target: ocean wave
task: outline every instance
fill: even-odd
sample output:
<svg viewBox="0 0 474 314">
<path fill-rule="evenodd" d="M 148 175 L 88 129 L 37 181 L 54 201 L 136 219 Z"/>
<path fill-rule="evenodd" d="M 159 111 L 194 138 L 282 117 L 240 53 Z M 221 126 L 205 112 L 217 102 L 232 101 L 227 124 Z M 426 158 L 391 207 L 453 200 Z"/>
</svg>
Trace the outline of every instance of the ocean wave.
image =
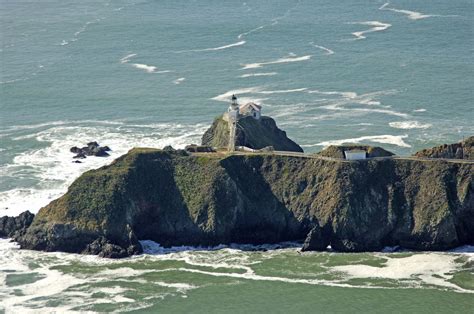
<svg viewBox="0 0 474 314">
<path fill-rule="evenodd" d="M 164 70 L 158 71 L 158 68 L 156 66 L 138 63 L 129 63 L 131 59 L 137 56 L 137 54 L 135 53 L 134 53 L 126 55 L 119 60 L 121 64 L 129 64 L 129 65 L 138 69 L 143 70 L 148 73 L 167 73 L 172 72 L 168 70 Z"/>
<path fill-rule="evenodd" d="M 379 7 L 379 10 L 393 11 L 393 12 L 405 14 L 409 19 L 414 20 L 418 20 L 427 18 L 432 17 L 458 17 L 458 15 L 447 15 L 429 14 L 425 14 L 415 11 L 406 10 L 391 8 L 389 8 L 390 2 L 388 2 Z"/>
<path fill-rule="evenodd" d="M 389 126 L 393 128 L 404 129 L 427 129 L 433 126 L 431 125 L 433 124 L 426 123 L 424 124 L 417 121 L 400 121 L 398 122 L 391 122 L 390 121 Z"/>
<path fill-rule="evenodd" d="M 306 91 L 308 89 L 306 88 L 300 88 L 296 89 L 280 90 L 266 90 L 256 91 L 256 93 L 261 94 L 275 94 L 286 93 L 290 93 Z"/>
<path fill-rule="evenodd" d="M 175 53 L 197 52 L 216 51 L 222 50 L 238 46 L 244 45 L 247 42 L 244 40 L 243 40 L 230 44 L 224 45 L 222 46 L 210 48 L 196 49 L 186 50 L 176 51 Z"/>
<path fill-rule="evenodd" d="M 309 44 L 314 47 L 322 50 L 325 51 L 326 56 L 327 55 L 331 55 L 335 53 L 334 51 L 330 49 L 323 46 L 317 45 L 313 43 L 315 42 L 310 42 Z"/>
<path fill-rule="evenodd" d="M 260 86 L 256 86 L 254 87 L 244 88 L 231 90 L 224 93 L 216 96 L 211 99 L 213 100 L 225 102 L 229 102 L 230 98 L 234 95 L 249 94 L 258 92 L 264 89 Z"/>
<path fill-rule="evenodd" d="M 270 20 L 270 22 L 259 26 L 252 29 L 248 31 L 242 33 L 237 36 L 238 39 L 241 39 L 250 34 L 258 31 L 278 24 L 280 20 L 284 19 L 285 18 L 294 10 L 295 10 L 300 3 L 300 1 L 298 1 L 294 6 L 290 8 L 282 15 L 274 18 Z"/>
<path fill-rule="evenodd" d="M 405 135 L 384 135 L 368 136 L 364 136 L 356 138 L 352 138 L 336 140 L 324 141 L 316 144 L 306 145 L 301 146 L 308 147 L 321 146 L 326 147 L 332 145 L 340 145 L 354 143 L 352 144 L 357 144 L 365 142 L 374 142 L 378 143 L 395 145 L 401 147 L 408 148 L 412 147 L 403 140 L 409 137 L 406 133 Z"/>
<path fill-rule="evenodd" d="M 257 63 L 243 64 L 242 70 L 260 68 L 267 65 L 277 64 L 288 63 L 306 61 L 310 59 L 311 59 L 312 55 L 307 55 L 298 57 L 294 56 L 291 56 L 283 58 L 281 58 L 271 61 Z"/>
<path fill-rule="evenodd" d="M 354 40 L 366 39 L 365 33 L 366 34 L 374 32 L 383 31 L 387 29 L 393 25 L 390 24 L 377 21 L 365 21 L 363 22 L 355 22 L 349 23 L 347 24 L 364 25 L 371 26 L 373 27 L 369 29 L 364 31 L 353 32 L 352 35 L 355 36 Z"/>
<path fill-rule="evenodd" d="M 412 111 L 414 112 L 426 112 L 427 110 L 423 108 L 419 108 L 421 109 L 416 109 Z"/>
<path fill-rule="evenodd" d="M 180 77 L 182 78 L 179 78 L 173 81 L 174 84 L 178 85 L 185 81 L 186 78 L 184 77 Z"/>
<path fill-rule="evenodd" d="M 243 78 L 251 77 L 268 76 L 273 76 L 279 74 L 276 72 L 262 72 L 258 73 L 254 73 L 244 74 L 239 77 Z"/>
<path fill-rule="evenodd" d="M 131 53 L 133 54 L 129 54 L 120 59 L 120 63 L 124 64 L 129 62 L 131 58 L 135 57 L 136 56 L 138 55 L 135 53 Z"/>
</svg>

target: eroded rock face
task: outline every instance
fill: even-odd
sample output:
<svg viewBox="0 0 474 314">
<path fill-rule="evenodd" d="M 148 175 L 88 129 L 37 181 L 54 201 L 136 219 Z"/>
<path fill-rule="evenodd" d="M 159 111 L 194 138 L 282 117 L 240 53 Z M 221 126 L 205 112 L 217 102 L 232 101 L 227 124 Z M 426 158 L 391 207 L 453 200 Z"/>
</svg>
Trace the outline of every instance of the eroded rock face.
<svg viewBox="0 0 474 314">
<path fill-rule="evenodd" d="M 474 165 L 467 163 L 390 159 L 355 162 L 258 154 L 226 156 L 219 154 L 203 156 L 187 156 L 172 150 L 134 149 L 109 165 L 85 173 L 73 183 L 66 194 L 40 210 L 25 234 L 16 239 L 22 247 L 31 249 L 96 254 L 109 257 L 121 257 L 142 252 L 138 240 L 153 240 L 165 246 L 178 245 L 215 245 L 223 243 L 271 243 L 307 239 L 305 250 L 322 249 L 329 243 L 335 250 L 348 252 L 380 250 L 385 246 L 401 246 L 412 249 L 427 250 L 443 250 L 474 242 Z M 314 227 L 317 220 L 320 229 Z"/>
<path fill-rule="evenodd" d="M 414 154 L 414 156 L 419 157 L 436 158 L 457 159 L 461 159 L 474 160 L 474 135 L 461 142 L 452 144 L 446 144 L 439 146 L 422 150 Z"/>
<path fill-rule="evenodd" d="M 263 116 L 258 120 L 251 117 L 246 117 L 239 119 L 236 132 L 236 146 L 243 146 L 254 149 L 260 149 L 271 146 L 278 151 L 286 151 L 303 152 L 303 148 L 287 137 L 286 132 L 278 128 L 275 121 L 269 117 Z M 228 123 L 222 117 L 218 117 L 214 122 L 210 128 L 205 133 L 202 138 L 202 145 L 214 147 L 227 147 L 229 139 L 229 130 Z"/>
<path fill-rule="evenodd" d="M 28 211 L 26 211 L 15 217 L 4 216 L 0 218 L 0 237 L 13 237 L 17 235 L 23 234 L 26 230 L 31 224 L 34 218 L 34 214 L 33 214 Z"/>
<path fill-rule="evenodd" d="M 311 230 L 306 237 L 306 238 L 303 244 L 301 251 L 325 251 L 328 246 L 330 243 L 330 236 L 327 231 L 326 233 L 319 225 L 315 225 Z"/>
</svg>

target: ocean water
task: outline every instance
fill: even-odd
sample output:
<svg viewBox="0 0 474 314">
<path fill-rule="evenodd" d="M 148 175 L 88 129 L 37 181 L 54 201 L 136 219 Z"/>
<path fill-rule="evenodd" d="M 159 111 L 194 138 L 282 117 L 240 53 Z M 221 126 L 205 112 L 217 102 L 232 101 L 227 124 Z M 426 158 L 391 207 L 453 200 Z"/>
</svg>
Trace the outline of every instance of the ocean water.
<svg viewBox="0 0 474 314">
<path fill-rule="evenodd" d="M 356 143 L 380 145 L 398 154 L 409 154 L 426 147 L 457 141 L 474 133 L 473 89 L 474 85 L 474 5 L 471 0 L 439 1 L 215 1 L 207 0 L 185 1 L 78 1 L 60 0 L 0 1 L 0 216 L 17 214 L 27 209 L 34 212 L 65 192 L 68 185 L 84 171 L 101 166 L 136 146 L 161 147 L 168 145 L 180 147 L 197 142 L 214 118 L 226 110 L 230 96 L 235 93 L 241 102 L 254 101 L 262 105 L 264 114 L 268 115 L 308 152 L 317 152 L 329 144 Z M 205 251 L 186 250 L 164 254 L 152 254 L 123 261 L 106 261 L 93 257 L 20 251 L 12 244 L 2 242 L 0 305 L 9 312 L 48 309 L 88 311 L 122 310 L 169 311 L 313 311 L 353 309 L 363 311 L 467 311 L 474 306 L 472 295 L 474 287 L 472 254 L 466 253 L 400 253 L 352 254 L 318 253 L 299 255 L 294 247 L 257 252 L 234 247 Z M 94 140 L 113 149 L 110 158 L 88 158 L 81 164 L 73 164 L 69 148 Z"/>
</svg>

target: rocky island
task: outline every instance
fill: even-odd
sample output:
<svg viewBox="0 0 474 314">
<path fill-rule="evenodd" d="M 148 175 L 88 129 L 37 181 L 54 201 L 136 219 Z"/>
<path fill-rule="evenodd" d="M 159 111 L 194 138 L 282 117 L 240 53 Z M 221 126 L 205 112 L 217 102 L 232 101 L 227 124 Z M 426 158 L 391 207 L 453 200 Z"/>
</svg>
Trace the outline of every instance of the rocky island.
<svg viewBox="0 0 474 314">
<path fill-rule="evenodd" d="M 40 209 L 37 215 L 25 214 L 19 218 L 5 217 L 0 220 L 0 236 L 12 237 L 25 249 L 93 254 L 106 257 L 119 258 L 141 253 L 143 248 L 138 240 L 153 240 L 164 246 L 189 245 L 209 246 L 230 243 L 275 243 L 283 241 L 304 241 L 303 250 L 326 250 L 329 244 L 334 250 L 344 252 L 377 251 L 386 246 L 399 246 L 416 250 L 443 250 L 474 243 L 474 165 L 473 161 L 410 157 L 397 157 L 382 148 L 366 146 L 331 146 L 317 154 L 302 154 L 299 146 L 286 137 L 286 133 L 278 129 L 273 119 L 264 117 L 257 119 L 248 116 L 240 124 L 236 137 L 241 145 L 248 145 L 254 148 L 274 146 L 277 151 L 253 152 L 223 152 L 218 149 L 203 153 L 190 153 L 183 150 L 142 148 L 134 148 L 108 165 L 85 173 L 70 186 L 66 194 Z M 203 137 L 203 145 L 226 146 L 229 139 L 225 134 L 227 122 L 219 117 Z M 364 153 L 364 160 L 349 160 L 351 150 Z M 471 150 L 474 136 L 462 143 L 463 152 Z M 279 153 L 277 150 L 297 151 L 294 155 Z M 266 140 L 256 140 L 256 131 Z"/>
</svg>

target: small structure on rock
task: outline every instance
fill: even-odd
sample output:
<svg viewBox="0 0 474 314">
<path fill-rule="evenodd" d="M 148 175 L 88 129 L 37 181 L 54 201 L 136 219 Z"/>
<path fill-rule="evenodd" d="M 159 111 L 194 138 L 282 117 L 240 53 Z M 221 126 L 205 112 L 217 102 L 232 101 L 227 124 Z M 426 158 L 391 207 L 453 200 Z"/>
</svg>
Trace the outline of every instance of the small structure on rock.
<svg viewBox="0 0 474 314">
<path fill-rule="evenodd" d="M 354 150 L 348 150 L 344 151 L 345 159 L 348 160 L 357 160 L 366 159 L 367 155 L 367 152 L 364 150 L 352 149 Z"/>
</svg>

